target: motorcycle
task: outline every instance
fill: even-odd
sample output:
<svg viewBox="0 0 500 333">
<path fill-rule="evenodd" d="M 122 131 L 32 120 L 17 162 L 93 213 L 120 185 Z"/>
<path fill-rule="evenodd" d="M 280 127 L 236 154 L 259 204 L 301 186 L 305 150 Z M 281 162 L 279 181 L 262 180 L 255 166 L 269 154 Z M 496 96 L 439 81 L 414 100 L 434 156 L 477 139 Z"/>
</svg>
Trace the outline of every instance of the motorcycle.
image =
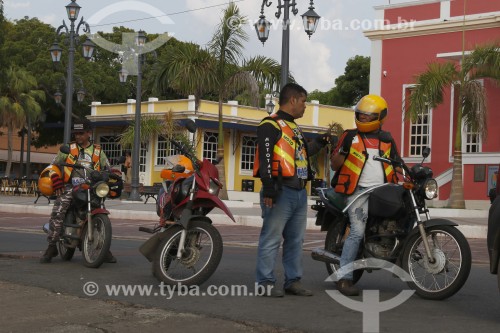
<svg viewBox="0 0 500 333">
<path fill-rule="evenodd" d="M 73 258 L 76 248 L 80 249 L 82 253 L 84 265 L 91 268 L 97 268 L 102 265 L 111 246 L 112 228 L 110 220 L 108 216 L 110 214 L 104 204 L 106 197 L 119 197 L 122 189 L 121 175 L 116 174 L 110 171 L 98 171 L 79 164 L 71 164 L 63 163 L 58 165 L 82 170 L 84 177 L 82 178 L 83 182 L 79 184 L 73 184 L 72 195 L 73 199 L 63 221 L 60 239 L 57 244 L 58 250 L 62 260 L 69 261 Z M 69 147 L 65 145 L 60 148 L 61 153 L 69 154 Z M 49 222 L 42 227 L 46 233 L 49 233 Z"/>
<path fill-rule="evenodd" d="M 177 150 L 190 160 L 195 173 L 188 177 L 176 177 L 175 174 L 185 173 L 185 166 L 176 166 L 171 170 L 175 179 L 166 191 L 170 191 L 170 200 L 171 210 L 169 218 L 173 221 L 173 224 L 158 224 L 153 228 L 140 227 L 139 230 L 153 234 L 140 248 L 140 252 L 151 262 L 153 275 L 160 281 L 169 285 L 199 285 L 206 281 L 215 271 L 222 257 L 223 247 L 222 237 L 207 214 L 215 208 L 222 209 L 234 222 L 235 219 L 225 204 L 217 197 L 222 185 L 218 178 L 218 171 L 215 164 L 206 159 L 200 161 L 182 144 L 174 140 L 170 140 Z M 193 133 L 196 129 L 193 122 L 189 122 L 186 127 Z"/>
<path fill-rule="evenodd" d="M 438 186 L 431 169 L 422 165 L 430 153 L 430 147 L 423 150 L 423 161 L 409 168 L 404 162 L 383 157 L 373 156 L 374 160 L 391 164 L 398 174 L 403 176 L 403 184 L 384 183 L 367 189 L 357 196 L 354 201 L 363 195 L 369 195 L 369 214 L 365 231 L 365 236 L 360 246 L 357 259 L 366 262 L 370 258 L 380 259 L 402 267 L 412 279 L 406 283 L 422 298 L 436 300 L 446 299 L 459 291 L 466 281 L 471 270 L 471 253 L 469 245 L 463 234 L 456 228 L 457 224 L 451 221 L 439 218 L 435 219 L 431 218 L 425 201 L 437 197 Z M 349 231 L 349 219 L 346 211 L 352 204 L 345 206 L 344 198 L 323 188 L 318 189 L 320 199 L 311 207 L 317 211 L 316 224 L 320 226 L 322 231 L 327 231 L 324 248 L 315 249 L 312 253 L 312 258 L 325 263 L 329 274 L 336 273 L 340 267 L 340 259 L 344 243 Z M 356 265 L 353 274 L 353 284 L 360 279 L 364 270 L 370 272 L 375 268 L 361 265 Z M 425 215 L 425 220 L 421 219 L 421 214 Z"/>
</svg>

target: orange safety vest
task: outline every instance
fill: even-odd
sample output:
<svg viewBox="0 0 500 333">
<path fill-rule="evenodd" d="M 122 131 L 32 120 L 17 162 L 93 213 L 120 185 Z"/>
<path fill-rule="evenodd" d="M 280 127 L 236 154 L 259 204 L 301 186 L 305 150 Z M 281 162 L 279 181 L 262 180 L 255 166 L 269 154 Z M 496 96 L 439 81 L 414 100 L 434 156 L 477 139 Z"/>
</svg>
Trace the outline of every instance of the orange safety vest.
<svg viewBox="0 0 500 333">
<path fill-rule="evenodd" d="M 77 161 L 79 153 L 78 146 L 76 143 L 70 143 L 70 153 L 68 154 L 65 162 L 68 164 L 75 164 Z M 100 163 L 100 159 L 101 149 L 100 145 L 94 145 L 94 150 L 92 155 L 93 169 L 99 171 L 101 168 Z M 73 168 L 68 167 L 64 167 L 64 182 L 67 183 L 70 179 Z"/>
<path fill-rule="evenodd" d="M 302 153 L 305 158 L 301 159 L 297 158 L 296 153 L 297 145 L 297 141 L 294 139 L 296 136 L 293 130 L 296 129 L 300 130 L 294 122 L 289 122 L 282 119 L 277 119 L 277 114 L 272 114 L 270 118 L 266 118 L 260 123 L 263 124 L 267 122 L 270 123 L 281 131 L 281 136 L 273 149 L 273 156 L 271 162 L 272 177 L 277 177 L 281 174 L 284 177 L 293 177 L 296 173 L 296 168 L 301 168 L 307 173 L 308 168 L 307 155 L 304 147 Z M 256 157 L 254 164 L 253 173 L 254 177 L 259 177 L 259 169 L 260 165 L 259 150 L 257 146 Z"/>
<path fill-rule="evenodd" d="M 353 193 L 357 186 L 363 169 L 366 162 L 366 157 L 365 153 L 366 149 L 363 141 L 360 135 L 356 134 L 358 138 L 357 142 L 352 143 L 348 154 L 339 172 L 335 189 L 336 192 L 349 195 Z M 392 165 L 387 163 L 382 163 L 383 165 L 385 176 L 385 182 L 397 183 L 397 179 Z M 382 157 L 389 157 L 392 147 L 391 143 L 383 142 L 379 140 L 379 149 L 382 153 Z"/>
</svg>

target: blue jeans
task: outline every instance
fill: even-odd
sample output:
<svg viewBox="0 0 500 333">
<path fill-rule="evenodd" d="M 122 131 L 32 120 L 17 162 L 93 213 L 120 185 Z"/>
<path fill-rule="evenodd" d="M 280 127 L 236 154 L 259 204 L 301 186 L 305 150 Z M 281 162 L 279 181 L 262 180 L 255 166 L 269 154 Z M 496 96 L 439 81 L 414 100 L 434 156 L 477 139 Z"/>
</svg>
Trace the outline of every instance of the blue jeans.
<svg viewBox="0 0 500 333">
<path fill-rule="evenodd" d="M 340 263 L 341 270 L 338 273 L 338 278 L 341 278 L 349 280 L 353 280 L 353 273 L 350 267 L 344 267 L 351 263 L 356 259 L 360 245 L 363 240 L 368 216 L 368 201 L 369 195 L 364 195 L 357 199 L 348 209 L 348 213 L 350 224 L 350 232 L 344 243 Z M 347 198 L 347 204 L 350 204 L 360 192 L 366 189 L 359 186 L 354 192 L 354 193 Z M 351 271 L 349 272 L 345 272 L 346 269 Z"/>
<path fill-rule="evenodd" d="M 282 260 L 285 274 L 285 280 L 284 287 L 287 288 L 294 282 L 300 280 L 302 276 L 302 255 L 303 243 L 307 220 L 307 194 L 305 189 L 296 189 L 285 186 L 283 186 L 273 207 L 264 207 L 263 201 L 262 190 L 260 194 L 260 201 L 262 210 L 263 224 L 260 235 L 259 241 L 256 274 L 257 283 L 261 284 L 266 282 L 275 283 L 276 279 L 274 273 L 274 269 L 281 241 L 283 237 L 283 256 Z"/>
</svg>

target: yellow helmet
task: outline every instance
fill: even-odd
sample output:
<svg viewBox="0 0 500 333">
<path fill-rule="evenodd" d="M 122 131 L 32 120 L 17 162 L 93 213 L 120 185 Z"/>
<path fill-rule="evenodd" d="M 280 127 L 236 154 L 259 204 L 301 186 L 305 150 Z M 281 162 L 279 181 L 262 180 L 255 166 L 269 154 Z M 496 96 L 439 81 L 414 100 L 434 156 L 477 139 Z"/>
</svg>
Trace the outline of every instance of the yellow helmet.
<svg viewBox="0 0 500 333">
<path fill-rule="evenodd" d="M 38 182 L 38 188 L 41 193 L 47 196 L 49 196 L 53 195 L 53 188 L 52 184 L 51 175 L 55 173 L 59 175 L 62 179 L 62 174 L 60 170 L 57 166 L 53 165 L 49 165 L 42 171 L 39 177 Z"/>
<path fill-rule="evenodd" d="M 388 105 L 384 98 L 377 95 L 366 95 L 360 99 L 355 108 L 355 122 L 357 127 L 360 132 L 369 132 L 380 129 L 387 116 L 388 110 L 387 111 Z M 377 118 L 369 122 L 362 122 L 358 119 L 359 114 L 365 114 L 373 116 Z"/>
</svg>

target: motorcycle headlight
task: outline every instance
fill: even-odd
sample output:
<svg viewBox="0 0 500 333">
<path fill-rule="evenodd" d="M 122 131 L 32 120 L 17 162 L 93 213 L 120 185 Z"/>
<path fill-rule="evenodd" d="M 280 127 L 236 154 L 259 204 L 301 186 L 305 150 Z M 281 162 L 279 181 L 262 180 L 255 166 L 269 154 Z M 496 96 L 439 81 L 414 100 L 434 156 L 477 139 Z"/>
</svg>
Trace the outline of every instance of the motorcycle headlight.
<svg viewBox="0 0 500 333">
<path fill-rule="evenodd" d="M 221 186 L 220 182 L 216 180 L 211 178 L 209 184 L 209 193 L 212 194 L 217 195 L 221 187 Z"/>
<path fill-rule="evenodd" d="M 96 195 L 102 198 L 103 198 L 107 196 L 109 192 L 109 185 L 104 182 L 102 182 L 96 185 L 95 190 Z"/>
<path fill-rule="evenodd" d="M 437 197 L 438 195 L 438 185 L 435 179 L 429 179 L 427 180 L 426 180 L 424 185 L 423 187 L 426 199 L 429 200 L 431 200 Z"/>
</svg>

